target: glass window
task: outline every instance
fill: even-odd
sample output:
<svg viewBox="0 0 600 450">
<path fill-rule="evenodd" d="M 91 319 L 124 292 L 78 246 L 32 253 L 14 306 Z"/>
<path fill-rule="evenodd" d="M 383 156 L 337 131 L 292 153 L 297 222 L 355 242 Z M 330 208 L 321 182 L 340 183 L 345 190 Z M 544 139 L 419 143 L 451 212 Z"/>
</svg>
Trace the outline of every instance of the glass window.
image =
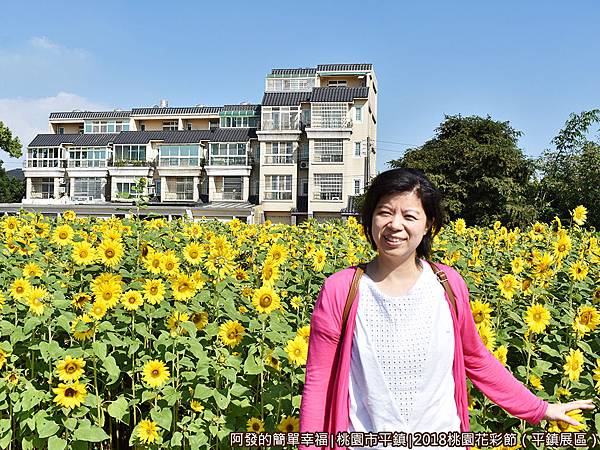
<svg viewBox="0 0 600 450">
<path fill-rule="evenodd" d="M 267 175 L 265 178 L 265 200 L 292 200 L 292 175 Z"/>
<path fill-rule="evenodd" d="M 359 157 L 361 156 L 361 142 L 355 142 L 354 149 L 354 156 Z"/>
<path fill-rule="evenodd" d="M 247 152 L 247 147 L 246 143 L 210 143 L 209 164 L 212 165 L 239 166 L 244 166 L 248 165 Z"/>
<path fill-rule="evenodd" d="M 324 174 L 314 174 L 313 200 L 328 200 L 337 201 L 342 200 L 342 187 L 343 174 L 333 174 L 328 173 Z"/>
<path fill-rule="evenodd" d="M 293 142 L 274 142 L 270 143 L 266 143 L 265 164 L 289 164 L 293 163 Z"/>
<path fill-rule="evenodd" d="M 96 177 L 83 177 L 74 179 L 74 191 L 72 197 L 76 200 L 98 200 L 102 199 L 102 193 L 104 186 L 104 178 Z"/>
<path fill-rule="evenodd" d="M 355 119 L 357 122 L 361 122 L 362 120 L 362 106 L 355 105 Z"/>
<path fill-rule="evenodd" d="M 340 139 L 316 139 L 314 142 L 314 154 L 315 162 L 339 163 L 343 163 L 343 141 Z"/>
</svg>

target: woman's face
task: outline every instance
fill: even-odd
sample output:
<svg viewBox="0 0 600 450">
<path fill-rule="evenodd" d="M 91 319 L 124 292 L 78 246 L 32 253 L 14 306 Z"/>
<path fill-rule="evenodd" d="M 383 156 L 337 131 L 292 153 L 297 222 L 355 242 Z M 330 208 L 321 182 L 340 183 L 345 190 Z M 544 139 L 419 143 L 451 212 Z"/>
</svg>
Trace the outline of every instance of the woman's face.
<svg viewBox="0 0 600 450">
<path fill-rule="evenodd" d="M 403 193 L 392 193 L 382 197 L 376 207 L 372 219 L 372 236 L 378 250 L 380 257 L 389 258 L 401 263 L 410 258 L 414 259 L 417 248 L 428 230 L 427 218 L 420 199 L 415 192 L 405 192 Z"/>
</svg>

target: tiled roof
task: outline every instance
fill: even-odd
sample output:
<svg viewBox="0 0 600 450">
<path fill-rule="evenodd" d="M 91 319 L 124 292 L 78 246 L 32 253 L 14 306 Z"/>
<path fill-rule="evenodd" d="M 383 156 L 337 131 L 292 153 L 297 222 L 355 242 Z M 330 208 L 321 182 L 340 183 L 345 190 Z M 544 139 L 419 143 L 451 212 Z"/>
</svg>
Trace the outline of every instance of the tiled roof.
<svg viewBox="0 0 600 450">
<path fill-rule="evenodd" d="M 260 109 L 261 104 L 241 104 L 237 105 L 233 104 L 235 105 L 224 105 L 222 109 L 222 111 L 252 111 Z"/>
<path fill-rule="evenodd" d="M 114 141 L 118 134 L 38 134 L 29 145 L 29 147 L 56 147 L 62 144 L 70 144 L 74 146 L 105 146 Z"/>
<path fill-rule="evenodd" d="M 311 93 L 309 92 L 266 92 L 263 97 L 262 104 L 264 106 L 295 106 L 305 102 L 309 101 Z"/>
<path fill-rule="evenodd" d="M 199 143 L 202 141 L 208 141 L 212 135 L 211 130 L 184 130 L 180 131 L 137 131 L 121 132 L 114 141 L 114 144 L 146 144 L 151 141 L 163 141 L 166 143 Z"/>
<path fill-rule="evenodd" d="M 160 115 L 158 116 L 171 115 L 196 114 L 200 115 L 203 114 L 218 114 L 223 108 L 219 106 L 196 106 L 194 107 L 168 107 L 162 108 L 158 107 L 144 108 L 133 108 L 131 114 L 133 116 Z"/>
<path fill-rule="evenodd" d="M 317 65 L 317 71 L 367 71 L 372 70 L 372 64 L 333 64 Z"/>
<path fill-rule="evenodd" d="M 310 94 L 310 102 L 351 102 L 356 98 L 368 98 L 368 87 L 316 87 Z"/>
<path fill-rule="evenodd" d="M 317 72 L 315 68 L 289 68 L 287 69 L 272 69 L 271 74 L 274 75 L 292 75 L 296 74 L 299 75 L 313 75 Z"/>
<path fill-rule="evenodd" d="M 55 119 L 106 119 L 129 118 L 131 114 L 131 111 L 120 111 L 117 110 L 113 111 L 83 111 L 61 112 L 53 112 L 49 115 L 50 120 Z"/>
<path fill-rule="evenodd" d="M 218 128 L 214 130 L 213 134 L 209 140 L 215 142 L 245 142 L 251 139 L 257 139 L 256 128 Z"/>
</svg>

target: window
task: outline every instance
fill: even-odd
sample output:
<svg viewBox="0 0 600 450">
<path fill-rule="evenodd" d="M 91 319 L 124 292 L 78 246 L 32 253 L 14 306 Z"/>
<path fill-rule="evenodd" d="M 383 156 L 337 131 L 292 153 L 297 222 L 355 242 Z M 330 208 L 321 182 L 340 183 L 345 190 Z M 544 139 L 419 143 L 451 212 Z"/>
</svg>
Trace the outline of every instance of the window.
<svg viewBox="0 0 600 450">
<path fill-rule="evenodd" d="M 187 124 L 187 130 L 190 131 L 192 130 L 192 124 L 193 123 L 189 122 Z"/>
<path fill-rule="evenodd" d="M 289 164 L 293 163 L 293 142 L 267 142 L 266 145 L 265 164 Z"/>
<path fill-rule="evenodd" d="M 342 200 L 342 174 L 314 174 L 314 181 L 313 200 Z"/>
<path fill-rule="evenodd" d="M 343 163 L 343 141 L 340 139 L 316 139 L 314 142 L 314 161 L 324 163 Z"/>
<path fill-rule="evenodd" d="M 114 163 L 125 162 L 133 162 L 146 161 L 146 145 L 115 145 L 114 150 Z"/>
<path fill-rule="evenodd" d="M 49 199 L 54 197 L 54 178 L 32 178 L 31 185 L 31 199 Z"/>
<path fill-rule="evenodd" d="M 210 146 L 209 165 L 214 166 L 248 166 L 247 151 L 247 147 L 246 143 L 211 143 Z"/>
<path fill-rule="evenodd" d="M 347 81 L 345 80 L 329 80 L 328 83 L 328 87 L 343 87 L 347 86 Z"/>
<path fill-rule="evenodd" d="M 261 124 L 262 130 L 295 130 L 299 129 L 299 108 L 296 106 L 281 106 L 277 107 L 262 107 L 262 119 Z"/>
<path fill-rule="evenodd" d="M 74 178 L 74 187 L 73 198 L 76 200 L 98 200 L 102 199 L 102 193 L 104 186 L 104 178 L 96 177 L 84 177 L 80 178 Z"/>
<path fill-rule="evenodd" d="M 146 129 L 146 125 L 144 124 L 140 124 L 140 131 L 145 131 Z"/>
<path fill-rule="evenodd" d="M 315 85 L 315 77 L 296 77 L 292 78 L 266 78 L 266 92 L 283 92 L 287 91 L 308 92 L 312 91 L 312 90 Z"/>
<path fill-rule="evenodd" d="M 250 127 L 254 128 L 258 126 L 259 122 L 259 118 L 251 116 L 238 116 L 234 117 L 221 117 L 220 122 L 220 127 L 242 127 L 246 128 Z"/>
<path fill-rule="evenodd" d="M 136 191 L 137 182 L 117 182 L 117 197 L 126 198 L 134 197 L 138 197 L 143 194 Z"/>
<path fill-rule="evenodd" d="M 64 134 L 65 132 L 65 128 L 61 126 L 61 127 L 58 128 L 58 134 Z"/>
<path fill-rule="evenodd" d="M 300 181 L 300 196 L 308 196 L 308 178 L 302 178 Z"/>
<path fill-rule="evenodd" d="M 178 121 L 176 120 L 172 121 L 163 121 L 163 131 L 174 131 L 178 130 Z"/>
<path fill-rule="evenodd" d="M 176 179 L 175 185 L 176 199 L 179 200 L 193 200 L 194 192 L 194 186 L 193 177 L 182 177 Z"/>
<path fill-rule="evenodd" d="M 78 167 L 82 168 L 95 167 L 106 167 L 106 161 L 107 151 L 106 147 L 73 147 L 69 149 L 69 154 L 68 167 Z"/>
<path fill-rule="evenodd" d="M 200 165 L 200 145 L 164 145 L 159 147 L 159 166 L 177 166 L 181 167 L 198 166 Z"/>
<path fill-rule="evenodd" d="M 265 178 L 265 200 L 292 200 L 292 175 L 267 175 Z"/>
<path fill-rule="evenodd" d="M 64 164 L 62 160 L 62 152 L 60 148 L 28 148 L 27 155 L 27 167 L 64 167 Z"/>
<path fill-rule="evenodd" d="M 347 119 L 348 111 L 348 105 L 345 103 L 312 103 L 311 124 L 311 128 L 348 128 L 352 126 L 351 121 Z"/>
<path fill-rule="evenodd" d="M 85 133 L 118 133 L 122 131 L 129 131 L 129 120 L 106 120 L 104 121 L 85 121 Z"/>
<path fill-rule="evenodd" d="M 361 156 L 362 146 L 361 148 L 361 143 L 360 141 L 354 143 L 354 154 L 352 154 L 356 157 L 360 157 Z"/>
<path fill-rule="evenodd" d="M 361 195 L 362 191 L 362 179 L 358 178 L 357 178 L 353 180 L 353 189 L 354 195 Z"/>
<path fill-rule="evenodd" d="M 362 106 L 356 105 L 355 108 L 355 118 L 356 122 L 362 122 Z"/>
<path fill-rule="evenodd" d="M 78 129 L 78 133 L 80 134 L 84 134 L 84 125 L 79 125 Z"/>
<path fill-rule="evenodd" d="M 302 111 L 302 121 L 304 125 L 309 126 L 310 126 L 311 118 L 311 113 L 310 109 L 307 109 Z"/>
<path fill-rule="evenodd" d="M 299 156 L 300 161 L 308 161 L 309 159 L 309 143 L 304 141 L 301 145 Z"/>
</svg>

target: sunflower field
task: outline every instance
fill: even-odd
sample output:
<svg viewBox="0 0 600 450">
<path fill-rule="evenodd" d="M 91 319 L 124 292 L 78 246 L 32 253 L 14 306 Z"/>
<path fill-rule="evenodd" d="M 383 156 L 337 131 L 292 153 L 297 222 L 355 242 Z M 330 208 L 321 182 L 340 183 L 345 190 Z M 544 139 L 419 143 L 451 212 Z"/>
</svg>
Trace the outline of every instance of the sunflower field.
<svg viewBox="0 0 600 450">
<path fill-rule="evenodd" d="M 375 256 L 355 219 L 322 223 L 309 221 L 297 226 L 227 222 L 127 218 L 103 220 L 79 217 L 67 211 L 57 220 L 29 213 L 0 218 L 0 448 L 97 449 L 120 448 L 228 449 L 231 431 L 297 432 L 312 308 L 324 279 L 334 272 Z M 552 402 L 594 397 L 600 390 L 600 312 L 599 233 L 585 228 L 586 209 L 578 206 L 570 223 L 535 224 L 529 228 L 508 230 L 499 223 L 489 228 L 470 228 L 460 219 L 446 226 L 435 240 L 433 260 L 451 265 L 461 273 L 469 285 L 473 315 L 483 341 L 496 357 L 538 396 Z M 562 422 L 533 427 L 508 415 L 472 387 L 469 396 L 473 431 L 570 431 L 576 429 Z M 600 413 L 574 412 L 586 432 L 600 431 Z"/>
</svg>

